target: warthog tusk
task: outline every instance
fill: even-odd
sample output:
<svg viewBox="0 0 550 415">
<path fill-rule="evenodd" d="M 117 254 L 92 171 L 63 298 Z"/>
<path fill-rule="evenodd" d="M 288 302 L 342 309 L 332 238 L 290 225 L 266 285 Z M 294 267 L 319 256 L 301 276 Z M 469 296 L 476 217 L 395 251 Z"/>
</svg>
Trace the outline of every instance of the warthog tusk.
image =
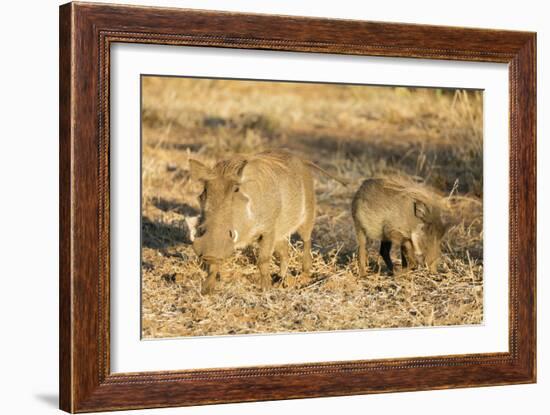
<svg viewBox="0 0 550 415">
<path fill-rule="evenodd" d="M 189 239 L 192 243 L 195 239 L 196 233 L 196 226 L 198 222 L 198 216 L 194 216 L 192 217 L 186 217 L 185 220 L 189 233 Z"/>
</svg>

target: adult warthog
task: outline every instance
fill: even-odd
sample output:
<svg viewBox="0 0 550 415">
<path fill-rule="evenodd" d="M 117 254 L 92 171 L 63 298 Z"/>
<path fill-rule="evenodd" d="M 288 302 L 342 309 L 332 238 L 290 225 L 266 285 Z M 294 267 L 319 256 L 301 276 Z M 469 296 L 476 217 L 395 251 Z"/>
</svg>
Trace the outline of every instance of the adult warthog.
<svg viewBox="0 0 550 415">
<path fill-rule="evenodd" d="M 367 256 L 367 240 L 380 240 L 380 253 L 390 273 L 393 274 L 394 268 L 390 255 L 392 243 L 398 244 L 401 248 L 402 268 L 415 267 L 419 262 L 428 266 L 431 271 L 435 272 L 441 255 L 440 242 L 448 227 L 442 220 L 440 198 L 435 194 L 424 187 L 404 179 L 372 178 L 364 181 L 354 196 L 352 203 L 352 212 L 358 245 L 358 252 L 359 272 L 362 277 L 366 274 Z"/>
<path fill-rule="evenodd" d="M 305 276 L 309 276 L 312 264 L 311 251 L 311 236 L 315 218 L 315 195 L 313 183 L 312 170 L 317 170 L 337 180 L 341 181 L 309 161 L 304 160 L 285 150 L 263 152 L 250 156 L 237 156 L 218 162 L 212 169 L 196 160 L 190 160 L 191 178 L 204 182 L 204 189 L 200 197 L 201 215 L 193 243 L 194 251 L 206 262 L 208 275 L 202 286 L 203 294 L 210 293 L 214 288 L 223 260 L 231 256 L 235 249 L 243 248 L 253 243 L 259 243 L 257 263 L 260 275 L 260 284 L 263 290 L 271 287 L 271 276 L 269 270 L 270 261 L 274 252 L 279 256 L 281 278 L 285 281 L 288 265 L 288 241 L 291 234 L 297 232 L 303 241 L 304 246 L 302 271 Z"/>
</svg>

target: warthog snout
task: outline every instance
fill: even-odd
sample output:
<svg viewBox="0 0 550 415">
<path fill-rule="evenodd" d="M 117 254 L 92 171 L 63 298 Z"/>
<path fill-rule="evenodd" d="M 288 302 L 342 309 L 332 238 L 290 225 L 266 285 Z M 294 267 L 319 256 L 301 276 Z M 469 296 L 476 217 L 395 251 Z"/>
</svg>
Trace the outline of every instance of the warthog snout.
<svg viewBox="0 0 550 415">
<path fill-rule="evenodd" d="M 204 224 L 197 227 L 194 241 L 192 246 L 196 254 L 208 263 L 217 263 L 221 262 L 232 254 L 235 248 L 235 243 L 237 240 L 238 232 L 233 229 L 227 229 L 225 226 L 224 229 L 210 231 Z"/>
</svg>

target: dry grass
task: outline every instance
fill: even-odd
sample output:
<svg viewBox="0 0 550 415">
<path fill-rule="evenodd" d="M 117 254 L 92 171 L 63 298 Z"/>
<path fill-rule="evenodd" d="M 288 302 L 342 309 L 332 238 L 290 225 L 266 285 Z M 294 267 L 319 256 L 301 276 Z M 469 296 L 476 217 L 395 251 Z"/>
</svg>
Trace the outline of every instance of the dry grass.
<svg viewBox="0 0 550 415">
<path fill-rule="evenodd" d="M 252 82 L 148 77 L 143 79 L 143 168 L 142 335 L 147 338 L 186 336 L 444 325 L 479 324 L 483 320 L 482 125 L 482 95 L 478 92 L 399 88 Z M 313 239 L 313 279 L 305 281 L 300 278 L 301 241 L 292 239 L 290 271 L 295 277 L 295 287 L 279 288 L 276 263 L 271 264 L 275 288 L 264 294 L 256 287 L 255 248 L 239 252 L 227 262 L 215 293 L 209 296 L 200 295 L 200 287 L 204 274 L 189 244 L 187 221 L 198 214 L 198 196 L 202 185 L 189 180 L 188 161 L 190 156 L 209 163 L 237 152 L 252 152 L 284 146 L 351 181 L 353 185 L 345 187 L 324 177 L 318 177 L 316 184 L 318 207 Z M 374 243 L 369 247 L 371 273 L 368 278 L 358 279 L 355 258 L 356 245 L 349 207 L 353 194 L 363 179 L 373 175 L 405 175 L 430 186 L 446 196 L 447 217 L 454 222 L 443 242 L 443 259 L 437 274 L 421 269 L 388 278 L 377 254 L 378 246 Z"/>
</svg>

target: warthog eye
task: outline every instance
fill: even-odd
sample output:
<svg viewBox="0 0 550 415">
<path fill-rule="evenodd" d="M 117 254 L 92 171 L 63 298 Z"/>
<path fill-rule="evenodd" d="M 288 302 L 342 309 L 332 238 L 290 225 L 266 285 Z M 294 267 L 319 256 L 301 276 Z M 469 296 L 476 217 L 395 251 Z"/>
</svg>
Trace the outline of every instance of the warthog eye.
<svg viewBox="0 0 550 415">
<path fill-rule="evenodd" d="M 195 233 L 195 237 L 199 237 L 199 238 L 203 236 L 206 232 L 206 226 L 203 224 L 202 224 L 198 226 L 197 225 Z"/>
<path fill-rule="evenodd" d="M 206 186 L 201 194 L 200 194 L 199 198 L 202 202 L 203 201 L 206 199 L 207 193 Z"/>
<path fill-rule="evenodd" d="M 239 192 L 239 186 L 235 186 L 233 191 L 236 193 Z"/>
<path fill-rule="evenodd" d="M 236 242 L 238 238 L 238 232 L 235 230 L 229 230 L 229 234 L 230 238 L 234 241 L 232 242 Z"/>
</svg>

